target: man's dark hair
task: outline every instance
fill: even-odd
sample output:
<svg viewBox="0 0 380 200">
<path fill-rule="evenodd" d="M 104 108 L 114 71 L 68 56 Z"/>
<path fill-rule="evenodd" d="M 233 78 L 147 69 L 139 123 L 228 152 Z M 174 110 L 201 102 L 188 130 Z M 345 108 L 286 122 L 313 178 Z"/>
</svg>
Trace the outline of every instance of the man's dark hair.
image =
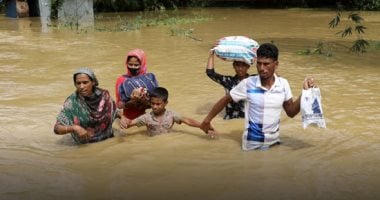
<svg viewBox="0 0 380 200">
<path fill-rule="evenodd" d="M 166 102 L 168 98 L 168 90 L 162 87 L 157 87 L 153 89 L 149 94 L 150 97 L 155 97 L 163 99 L 164 102 Z"/>
<path fill-rule="evenodd" d="M 274 44 L 270 43 L 263 43 L 265 44 L 261 44 L 260 46 L 257 50 L 257 57 L 271 58 L 272 59 L 276 61 L 278 60 L 278 57 L 279 53 L 278 49 Z"/>
</svg>

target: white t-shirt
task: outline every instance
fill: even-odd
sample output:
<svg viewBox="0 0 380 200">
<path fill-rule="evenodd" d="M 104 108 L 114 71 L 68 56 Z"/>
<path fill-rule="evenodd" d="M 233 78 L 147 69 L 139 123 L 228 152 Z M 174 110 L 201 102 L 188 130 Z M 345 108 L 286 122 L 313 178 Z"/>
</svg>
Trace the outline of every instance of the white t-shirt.
<svg viewBox="0 0 380 200">
<path fill-rule="evenodd" d="M 260 76 L 256 75 L 257 76 L 251 76 L 243 80 L 229 92 L 234 101 L 245 100 L 245 126 L 242 138 L 242 146 L 243 150 L 249 150 L 253 149 L 266 148 L 275 143 L 280 142 L 279 136 L 280 114 L 281 116 L 282 107 L 284 102 L 292 98 L 292 93 L 288 82 L 285 78 L 275 76 L 275 82 L 269 90 L 261 86 Z"/>
</svg>

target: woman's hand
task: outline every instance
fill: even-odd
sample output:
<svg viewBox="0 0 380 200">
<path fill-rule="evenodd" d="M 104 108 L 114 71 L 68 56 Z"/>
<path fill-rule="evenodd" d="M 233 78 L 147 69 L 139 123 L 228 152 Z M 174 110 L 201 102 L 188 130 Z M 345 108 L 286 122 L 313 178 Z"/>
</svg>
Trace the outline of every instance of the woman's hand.
<svg viewBox="0 0 380 200">
<path fill-rule="evenodd" d="M 129 128 L 128 127 L 131 122 L 132 121 L 124 116 L 122 116 L 119 122 L 120 127 L 123 129 Z"/>
<path fill-rule="evenodd" d="M 118 101 L 116 105 L 118 109 L 124 109 L 125 107 L 125 103 L 124 102 L 120 100 L 119 103 Z"/>
<path fill-rule="evenodd" d="M 88 141 L 93 134 L 93 133 L 90 132 L 92 131 L 89 131 L 79 125 L 72 125 L 74 134 L 79 135 L 77 136 L 83 140 Z"/>
<path fill-rule="evenodd" d="M 132 91 L 131 95 L 131 99 L 135 101 L 142 99 L 145 95 L 146 96 L 147 91 L 146 90 L 145 88 L 141 87 L 137 88 L 136 88 Z"/>
</svg>

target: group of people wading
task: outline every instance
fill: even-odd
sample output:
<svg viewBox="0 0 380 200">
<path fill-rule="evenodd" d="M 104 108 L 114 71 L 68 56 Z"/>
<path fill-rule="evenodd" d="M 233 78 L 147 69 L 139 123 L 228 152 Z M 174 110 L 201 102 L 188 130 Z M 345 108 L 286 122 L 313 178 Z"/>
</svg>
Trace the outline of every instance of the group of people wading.
<svg viewBox="0 0 380 200">
<path fill-rule="evenodd" d="M 73 73 L 73 80 L 76 90 L 65 100 L 54 127 L 54 132 L 59 135 L 68 134 L 79 144 L 98 142 L 114 136 L 112 125 L 115 119 L 119 118 L 119 126 L 124 129 L 134 126 L 146 126 L 148 135 L 152 136 L 169 132 L 175 123 L 179 124 L 184 123 L 190 126 L 199 128 L 211 137 L 215 137 L 217 133 L 211 125 L 212 119 L 225 108 L 225 114 L 224 119 L 245 118 L 245 124 L 243 128 L 242 150 L 264 149 L 280 143 L 279 133 L 280 115 L 283 108 L 289 117 L 295 117 L 300 111 L 300 95 L 295 101 L 288 82 L 285 78 L 275 75 L 279 64 L 278 58 L 279 54 L 278 48 L 273 43 L 264 43 L 256 50 L 257 58 L 256 62 L 257 74 L 253 75 L 247 74 L 251 64 L 240 61 L 234 61 L 232 65 L 236 73 L 233 77 L 219 74 L 214 70 L 214 53 L 211 49 L 206 68 L 206 73 L 210 78 L 224 87 L 226 93 L 212 108 L 202 122 L 181 115 L 173 111 L 166 109 L 169 93 L 165 88 L 160 87 L 154 73 L 147 73 L 146 55 L 142 49 L 134 49 L 128 53 L 125 61 L 126 73 L 117 78 L 116 85 L 116 102 L 110 95 L 108 90 L 100 88 L 98 81 L 93 71 L 88 68 L 80 68 Z M 303 89 L 315 87 L 314 80 L 310 78 L 306 78 L 303 84 Z M 145 111 L 151 109 L 150 113 Z"/>
</svg>

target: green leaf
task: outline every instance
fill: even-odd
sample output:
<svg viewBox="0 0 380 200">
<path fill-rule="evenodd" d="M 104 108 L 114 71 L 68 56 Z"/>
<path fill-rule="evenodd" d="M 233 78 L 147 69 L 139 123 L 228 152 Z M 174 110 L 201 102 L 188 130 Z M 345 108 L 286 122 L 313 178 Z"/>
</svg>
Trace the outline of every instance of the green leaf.
<svg viewBox="0 0 380 200">
<path fill-rule="evenodd" d="M 340 33 L 342 38 L 347 36 L 348 34 L 349 36 L 352 35 L 352 28 L 350 27 L 348 27 L 342 31 L 338 32 Z"/>
<path fill-rule="evenodd" d="M 354 22 L 360 24 L 362 20 L 363 21 L 364 20 L 359 14 L 355 13 L 351 13 L 348 17 L 348 19 L 350 19 Z"/>
<path fill-rule="evenodd" d="M 311 53 L 310 49 L 304 49 L 306 50 L 301 50 L 297 51 L 297 54 L 300 55 L 310 55 Z"/>
<path fill-rule="evenodd" d="M 355 25 L 355 30 L 358 34 L 362 34 L 363 33 L 364 35 L 364 29 L 368 29 L 366 27 L 361 25 L 357 25 L 356 27 Z"/>
<path fill-rule="evenodd" d="M 362 39 L 359 39 L 355 41 L 353 45 L 350 49 L 352 52 L 358 53 L 362 53 L 366 52 L 367 47 L 368 49 L 369 44 L 366 40 Z"/>
<path fill-rule="evenodd" d="M 329 27 L 332 28 L 333 28 L 337 27 L 340 22 L 340 15 L 339 13 L 336 17 L 329 22 Z"/>
</svg>

